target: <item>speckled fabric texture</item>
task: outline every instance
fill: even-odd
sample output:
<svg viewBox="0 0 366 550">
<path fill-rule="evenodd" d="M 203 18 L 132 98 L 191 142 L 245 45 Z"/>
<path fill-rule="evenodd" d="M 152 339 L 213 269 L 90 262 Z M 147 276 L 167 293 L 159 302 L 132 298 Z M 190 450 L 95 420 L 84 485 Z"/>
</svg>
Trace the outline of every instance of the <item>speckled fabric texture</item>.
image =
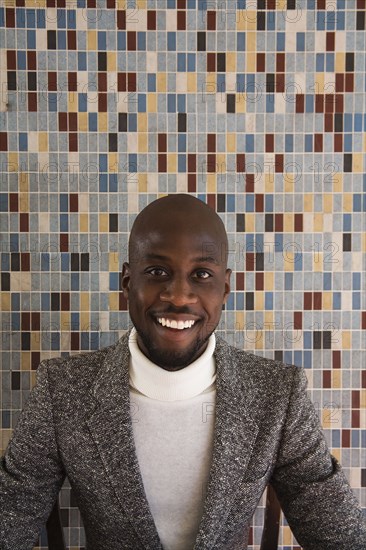
<svg viewBox="0 0 366 550">
<path fill-rule="evenodd" d="M 48 516 L 66 474 L 73 487 L 84 522 L 88 550 L 163 550 L 147 502 L 135 451 L 129 405 L 128 332 L 114 345 L 96 352 L 42 362 L 38 370 L 37 383 L 22 414 L 1 464 L 0 472 L 1 550 L 30 550 Z M 330 456 L 314 409 L 306 394 L 306 377 L 303 370 L 249 354 L 230 346 L 217 336 L 215 355 L 217 367 L 217 392 L 214 449 L 204 510 L 194 550 L 241 550 L 246 548 L 250 521 L 267 483 L 271 482 L 275 488 L 288 521 L 299 543 L 307 550 L 364 550 L 366 546 L 366 527 L 361 510 L 336 460 Z"/>
</svg>

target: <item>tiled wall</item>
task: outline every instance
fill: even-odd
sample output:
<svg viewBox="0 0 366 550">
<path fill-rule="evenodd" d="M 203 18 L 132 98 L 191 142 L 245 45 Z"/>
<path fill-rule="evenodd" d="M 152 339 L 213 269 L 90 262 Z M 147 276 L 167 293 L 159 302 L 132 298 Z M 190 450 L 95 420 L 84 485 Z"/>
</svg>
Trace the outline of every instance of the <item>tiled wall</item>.
<svg viewBox="0 0 366 550">
<path fill-rule="evenodd" d="M 364 170 L 366 145 L 365 82 L 365 0 L 3 0 L 0 10 L 1 64 L 1 241 L 2 413 L 1 450 L 5 447 L 35 378 L 35 370 L 41 359 L 101 348 L 114 342 L 129 325 L 127 307 L 119 285 L 119 272 L 125 259 L 128 233 L 135 215 L 149 202 L 165 193 L 189 192 L 212 205 L 224 219 L 231 239 L 230 266 L 235 270 L 234 287 L 219 328 L 227 339 L 241 348 L 306 367 L 312 394 L 333 453 L 341 462 L 358 498 L 366 505 L 366 372 L 361 372 L 366 363 L 365 235 L 366 185 Z M 84 546 L 84 538 L 72 494 L 66 487 L 60 496 L 67 540 L 73 549 Z M 250 548 L 259 548 L 263 508 L 254 517 Z M 286 522 L 281 530 L 281 548 L 297 548 Z"/>
</svg>

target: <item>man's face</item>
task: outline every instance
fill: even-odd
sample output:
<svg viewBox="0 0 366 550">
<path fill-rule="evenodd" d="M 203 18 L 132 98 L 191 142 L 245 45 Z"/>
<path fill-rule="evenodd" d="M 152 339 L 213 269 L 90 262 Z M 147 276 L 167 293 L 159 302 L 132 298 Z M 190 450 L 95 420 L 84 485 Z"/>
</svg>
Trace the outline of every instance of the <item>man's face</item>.
<svg viewBox="0 0 366 550">
<path fill-rule="evenodd" d="M 166 370 L 178 370 L 188 365 L 200 356 L 206 348 L 208 339 L 218 324 L 221 316 L 222 306 L 226 301 L 230 290 L 230 278 L 231 270 L 227 269 L 223 243 L 219 242 L 208 231 L 184 229 L 180 228 L 159 229 L 146 233 L 135 242 L 134 253 L 129 264 L 124 262 L 122 274 L 122 284 L 125 296 L 129 301 L 129 311 L 131 319 L 137 331 L 137 340 L 140 348 L 148 358 Z"/>
</svg>

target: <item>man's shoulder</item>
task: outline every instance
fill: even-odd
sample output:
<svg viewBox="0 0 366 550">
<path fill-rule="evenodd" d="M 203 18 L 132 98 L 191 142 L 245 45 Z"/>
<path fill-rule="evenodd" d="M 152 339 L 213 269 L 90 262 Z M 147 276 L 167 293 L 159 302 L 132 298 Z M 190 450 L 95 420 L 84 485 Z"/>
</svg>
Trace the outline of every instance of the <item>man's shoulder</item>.
<svg viewBox="0 0 366 550">
<path fill-rule="evenodd" d="M 261 381 L 267 385 L 272 382 L 277 384 L 283 381 L 291 384 L 295 376 L 301 376 L 304 370 L 303 367 L 298 367 L 292 364 L 287 364 L 282 361 L 269 358 L 244 350 L 230 344 L 220 336 L 217 336 L 217 358 L 223 362 L 229 361 L 233 375 L 247 380 L 248 378 L 255 379 L 259 382 Z"/>
<path fill-rule="evenodd" d="M 38 371 L 41 372 L 46 371 L 51 384 L 72 382 L 94 380 L 109 353 L 113 352 L 127 334 L 125 332 L 120 339 L 115 343 L 97 350 L 88 352 L 83 352 L 63 357 L 58 357 L 49 359 L 45 359 L 39 364 Z"/>
</svg>

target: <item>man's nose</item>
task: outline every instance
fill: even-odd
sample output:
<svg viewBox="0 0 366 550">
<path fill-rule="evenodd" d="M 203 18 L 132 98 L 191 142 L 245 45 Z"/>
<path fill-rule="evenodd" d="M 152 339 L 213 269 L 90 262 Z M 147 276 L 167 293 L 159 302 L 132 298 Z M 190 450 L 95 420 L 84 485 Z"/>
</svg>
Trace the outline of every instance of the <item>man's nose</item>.
<svg viewBox="0 0 366 550">
<path fill-rule="evenodd" d="M 174 277 L 166 284 L 164 289 L 161 291 L 160 296 L 161 301 L 165 302 L 169 302 L 177 306 L 181 306 L 187 304 L 192 304 L 197 303 L 197 295 L 192 288 L 191 284 L 188 280 L 183 277 Z"/>
</svg>

